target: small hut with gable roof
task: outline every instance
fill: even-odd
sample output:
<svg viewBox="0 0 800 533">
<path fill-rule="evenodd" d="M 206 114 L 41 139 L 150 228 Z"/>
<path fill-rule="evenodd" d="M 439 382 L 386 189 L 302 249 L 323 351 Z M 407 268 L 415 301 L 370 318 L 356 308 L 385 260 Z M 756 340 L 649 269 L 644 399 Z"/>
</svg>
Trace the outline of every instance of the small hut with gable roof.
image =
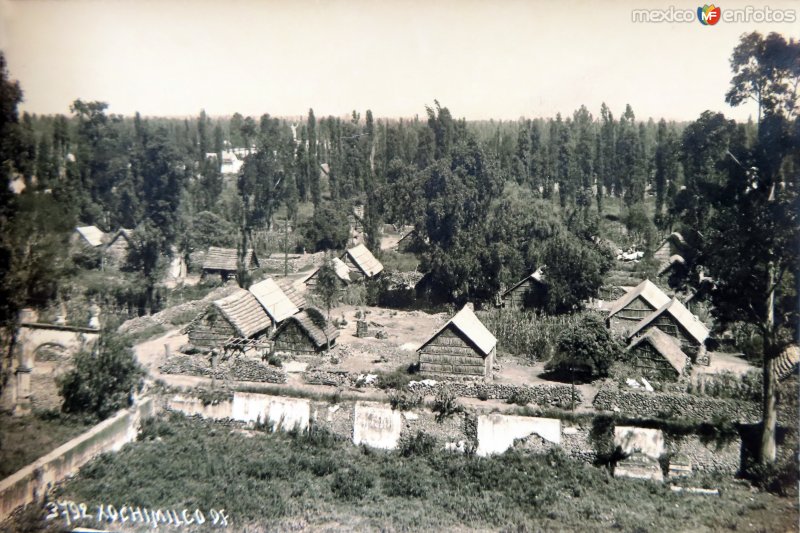
<svg viewBox="0 0 800 533">
<path fill-rule="evenodd" d="M 440 328 L 417 350 L 419 354 L 420 373 L 424 375 L 449 378 L 491 379 L 495 355 L 497 340 L 494 336 L 482 323 L 474 313 L 471 304 L 467 304 Z"/>
</svg>

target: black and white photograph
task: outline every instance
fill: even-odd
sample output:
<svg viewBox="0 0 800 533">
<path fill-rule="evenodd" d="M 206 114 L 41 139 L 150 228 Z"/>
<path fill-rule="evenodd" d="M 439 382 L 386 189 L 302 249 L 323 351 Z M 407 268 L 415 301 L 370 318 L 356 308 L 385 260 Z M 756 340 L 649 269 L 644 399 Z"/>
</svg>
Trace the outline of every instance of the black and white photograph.
<svg viewBox="0 0 800 533">
<path fill-rule="evenodd" d="M 722 0 L 721 4 L 663 0 L 0 0 L 0 533 L 271 532 L 796 532 L 800 530 L 800 0 Z"/>
</svg>

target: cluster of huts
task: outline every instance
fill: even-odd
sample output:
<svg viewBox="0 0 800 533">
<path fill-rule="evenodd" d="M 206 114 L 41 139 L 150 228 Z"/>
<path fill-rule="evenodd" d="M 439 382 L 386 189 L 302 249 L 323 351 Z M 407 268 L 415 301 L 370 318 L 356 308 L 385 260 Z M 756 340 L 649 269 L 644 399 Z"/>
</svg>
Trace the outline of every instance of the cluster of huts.
<svg viewBox="0 0 800 533">
<path fill-rule="evenodd" d="M 205 353 L 214 350 L 243 353 L 254 350 L 263 354 L 268 352 L 287 356 L 312 355 L 326 350 L 335 345 L 339 331 L 324 319 L 318 310 L 307 307 L 305 299 L 288 279 L 275 280 L 268 278 L 251 286 L 248 290 L 238 289 L 224 298 L 215 301 L 186 327 L 191 347 Z M 333 259 L 334 269 L 343 286 L 376 276 L 383 271 L 383 266 L 363 244 L 347 250 L 342 257 Z M 239 253 L 235 249 L 212 247 L 207 252 L 203 265 L 203 276 L 220 276 L 224 281 L 235 276 L 240 263 Z M 258 258 L 252 250 L 247 250 L 241 262 L 248 271 L 259 267 Z M 302 281 L 313 289 L 319 268 Z"/>
<path fill-rule="evenodd" d="M 293 286 L 290 280 L 275 280 L 268 278 L 253 285 L 247 290 L 239 288 L 229 295 L 213 302 L 185 328 L 190 344 L 195 350 L 203 352 L 219 351 L 225 354 L 255 351 L 263 356 L 272 353 L 280 355 L 313 355 L 334 346 L 339 331 L 324 319 L 320 320 L 321 314 L 316 309 L 307 308 L 305 299 Z"/>
<path fill-rule="evenodd" d="M 133 229 L 121 228 L 114 232 L 106 233 L 94 225 L 76 227 L 71 238 L 72 247 L 78 249 L 84 248 L 98 251 L 101 255 L 103 266 L 120 267 L 125 263 L 133 241 Z"/>
</svg>

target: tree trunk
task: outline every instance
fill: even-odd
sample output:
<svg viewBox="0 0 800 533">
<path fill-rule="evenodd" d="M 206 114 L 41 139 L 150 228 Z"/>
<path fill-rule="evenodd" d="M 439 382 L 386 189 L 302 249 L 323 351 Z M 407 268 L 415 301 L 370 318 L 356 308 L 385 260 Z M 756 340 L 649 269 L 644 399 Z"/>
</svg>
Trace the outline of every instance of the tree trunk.
<svg viewBox="0 0 800 533">
<path fill-rule="evenodd" d="M 761 445 L 759 459 L 762 464 L 774 463 L 776 459 L 776 425 L 777 421 L 776 398 L 776 387 L 773 363 L 772 365 L 773 358 L 771 354 L 772 349 L 767 350 L 767 344 L 772 344 L 765 341 L 763 377 L 763 413 Z"/>
<path fill-rule="evenodd" d="M 762 464 L 774 463 L 776 459 L 776 425 L 777 421 L 776 400 L 776 381 L 774 373 L 774 367 L 772 363 L 776 355 L 776 345 L 774 337 L 775 332 L 774 323 L 774 291 L 773 287 L 775 276 L 775 266 L 773 261 L 768 264 L 768 283 L 767 287 L 771 289 L 768 296 L 767 307 L 766 334 L 763 339 L 763 401 L 761 446 L 759 459 Z"/>
</svg>

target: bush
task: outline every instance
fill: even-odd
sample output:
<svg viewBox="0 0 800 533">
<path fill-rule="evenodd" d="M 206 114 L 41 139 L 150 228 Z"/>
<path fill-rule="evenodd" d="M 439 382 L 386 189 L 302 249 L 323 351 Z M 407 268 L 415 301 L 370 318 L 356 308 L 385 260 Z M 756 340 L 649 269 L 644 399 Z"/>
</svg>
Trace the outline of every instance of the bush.
<svg viewBox="0 0 800 533">
<path fill-rule="evenodd" d="M 364 470 L 357 468 L 347 468 L 336 472 L 331 483 L 331 489 L 333 493 L 337 498 L 348 501 L 355 501 L 360 500 L 367 495 L 374 485 L 374 481 Z"/>
<path fill-rule="evenodd" d="M 394 390 L 389 392 L 389 398 L 392 409 L 397 409 L 407 411 L 420 406 L 423 402 L 424 397 L 423 397 L 422 393 L 414 391 L 403 391 L 399 392 Z"/>
<path fill-rule="evenodd" d="M 449 386 L 446 384 L 438 389 L 432 407 L 433 411 L 437 413 L 437 420 L 440 421 L 454 414 L 463 412 L 464 408 L 457 402 L 456 395 Z"/>
<path fill-rule="evenodd" d="M 575 372 L 588 377 L 606 377 L 613 362 L 617 360 L 622 352 L 622 347 L 611 335 L 600 318 L 593 315 L 584 315 L 578 323 L 569 325 L 558 337 L 556 355 L 547 365 L 547 370 L 563 374 L 571 374 Z"/>
<path fill-rule="evenodd" d="M 274 354 L 270 354 L 267 360 L 268 364 L 279 368 L 282 367 L 282 359 L 278 356 Z"/>
<path fill-rule="evenodd" d="M 107 418 L 119 410 L 130 406 L 133 402 L 133 394 L 141 390 L 143 383 L 144 370 L 138 363 L 128 341 L 105 332 L 97 342 L 94 353 L 82 351 L 74 357 L 74 368 L 62 376 L 59 382 L 60 393 L 63 398 L 62 411 L 66 413 L 82 413 L 91 415 L 100 420 Z"/>
<path fill-rule="evenodd" d="M 388 390 L 386 389 L 405 390 L 412 379 L 408 367 L 402 366 L 389 373 L 381 372 L 377 374 L 376 386 L 381 389 Z"/>
<path fill-rule="evenodd" d="M 400 447 L 400 452 L 403 457 L 420 456 L 428 456 L 438 448 L 436 438 L 422 431 L 418 431 L 414 436 L 401 440 Z"/>
</svg>

